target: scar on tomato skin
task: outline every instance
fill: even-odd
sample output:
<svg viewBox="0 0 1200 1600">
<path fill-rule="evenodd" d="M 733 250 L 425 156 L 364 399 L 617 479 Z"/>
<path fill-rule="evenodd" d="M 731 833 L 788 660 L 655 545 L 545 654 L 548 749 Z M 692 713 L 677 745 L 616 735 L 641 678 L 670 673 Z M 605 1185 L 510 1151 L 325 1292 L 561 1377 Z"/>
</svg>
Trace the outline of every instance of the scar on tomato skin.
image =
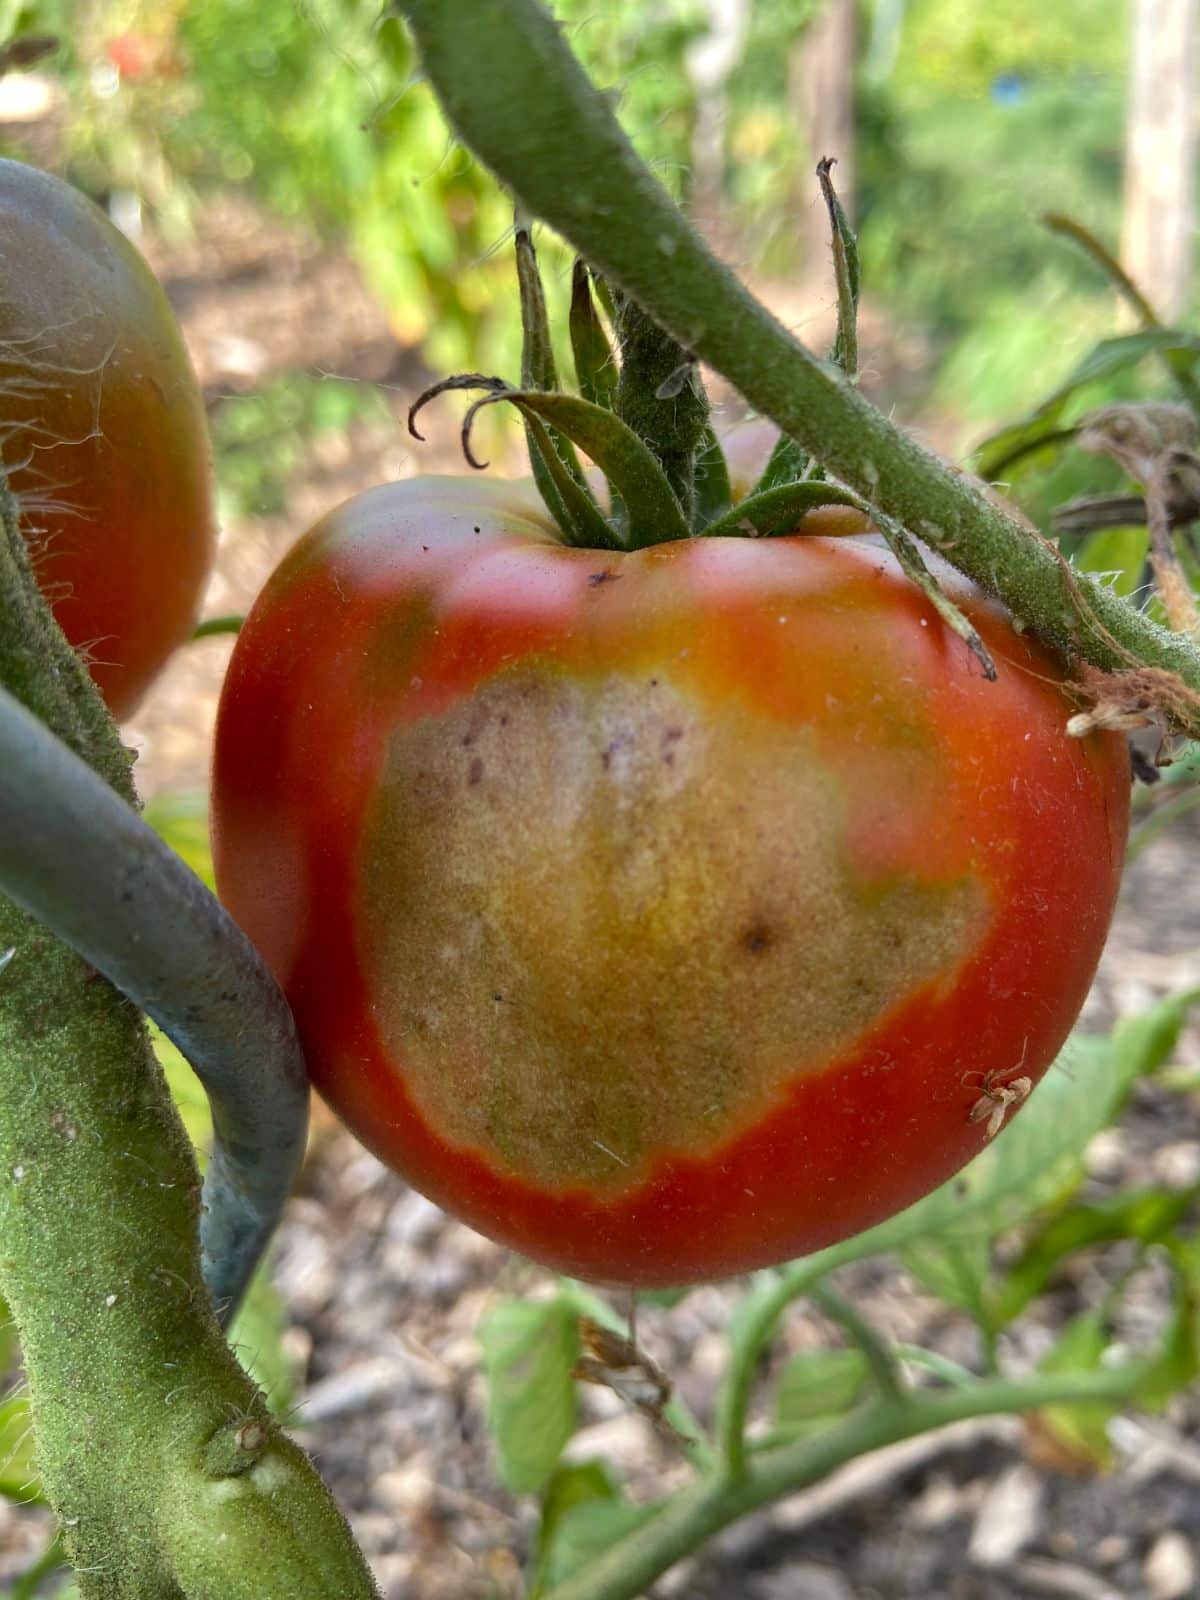
<svg viewBox="0 0 1200 1600">
<path fill-rule="evenodd" d="M 589 574 L 587 581 L 590 588 L 596 588 L 606 583 L 618 581 L 620 574 L 606 570 Z"/>
<path fill-rule="evenodd" d="M 764 951 L 775 942 L 775 934 L 769 925 L 762 921 L 755 921 L 744 932 L 741 940 L 743 948 L 750 954 L 758 954 Z"/>
<path fill-rule="evenodd" d="M 479 785 L 484 773 L 484 764 L 482 758 L 477 756 L 472 759 L 468 771 L 468 785 L 473 786 Z"/>
</svg>

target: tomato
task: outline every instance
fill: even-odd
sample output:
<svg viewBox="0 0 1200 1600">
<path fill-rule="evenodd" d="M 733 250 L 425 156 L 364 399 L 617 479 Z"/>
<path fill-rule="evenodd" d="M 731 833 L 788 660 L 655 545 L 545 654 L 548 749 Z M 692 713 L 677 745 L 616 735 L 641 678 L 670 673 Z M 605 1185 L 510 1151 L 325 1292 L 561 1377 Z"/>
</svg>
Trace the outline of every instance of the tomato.
<svg viewBox="0 0 1200 1600">
<path fill-rule="evenodd" d="M 168 300 L 140 256 L 97 207 L 66 183 L 15 161 L 0 161 L 0 440 L 4 466 L 17 496 L 38 579 L 67 638 L 84 653 L 113 714 L 129 715 L 171 652 L 189 636 L 214 552 L 209 450 L 202 400 Z"/>
<path fill-rule="evenodd" d="M 213 802 L 217 880 L 225 902 L 273 967 L 292 1004 L 315 1083 L 363 1142 L 431 1197 L 490 1236 L 569 1273 L 617 1284 L 669 1284 L 710 1278 L 809 1252 L 895 1213 L 950 1176 L 992 1138 L 1054 1058 L 1084 999 L 1110 921 L 1128 823 L 1129 756 L 1115 734 L 1068 738 L 1060 667 L 974 591 L 954 589 L 999 662 L 992 684 L 882 547 L 864 537 L 694 538 L 626 554 L 566 548 L 523 486 L 446 477 L 383 486 L 336 509 L 291 550 L 257 602 L 236 645 L 218 716 Z"/>
</svg>

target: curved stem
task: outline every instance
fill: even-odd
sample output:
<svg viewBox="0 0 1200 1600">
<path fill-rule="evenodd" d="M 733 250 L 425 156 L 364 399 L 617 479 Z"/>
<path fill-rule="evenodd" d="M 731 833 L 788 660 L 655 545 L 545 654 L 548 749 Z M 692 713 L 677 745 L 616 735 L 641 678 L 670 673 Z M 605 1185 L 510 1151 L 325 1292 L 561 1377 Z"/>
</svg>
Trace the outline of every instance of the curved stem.
<svg viewBox="0 0 1200 1600">
<path fill-rule="evenodd" d="M 204 1189 L 200 1239 L 205 1278 L 224 1324 L 228 1322 L 278 1219 L 304 1153 L 309 1087 L 289 1009 L 260 957 L 207 889 L 134 810 L 9 693 L 0 686 L 0 889 L 77 951 L 162 1028 L 194 1067 L 213 1106 L 214 1144 Z"/>
<path fill-rule="evenodd" d="M 655 1517 L 590 1563 L 586 1569 L 549 1592 L 544 1600 L 634 1600 L 671 1566 L 741 1516 L 814 1483 L 861 1455 L 966 1419 L 992 1414 L 1026 1412 L 1052 1405 L 1129 1399 L 1145 1376 L 1145 1363 L 1137 1362 L 1099 1372 L 1030 1375 L 1024 1378 L 985 1380 L 957 1388 L 917 1393 L 902 1407 L 881 1400 L 858 1411 L 819 1436 L 763 1452 L 737 1477 L 725 1475 L 704 1479 L 673 1497 Z"/>
<path fill-rule="evenodd" d="M 687 347 L 730 380 L 752 404 L 813 453 L 834 473 L 1006 603 L 1017 618 L 1050 644 L 1109 670 L 1141 663 L 1176 673 L 1196 699 L 1177 719 L 1185 732 L 1200 733 L 1200 649 L 1151 622 L 1100 583 L 1066 569 L 1056 551 L 1031 528 L 986 497 L 979 487 L 906 436 L 860 396 L 843 373 L 813 357 L 715 258 L 633 150 L 605 98 L 590 84 L 550 13 L 536 0 L 400 0 L 419 43 L 424 69 L 458 132 L 529 210 L 543 218 Z"/>
<path fill-rule="evenodd" d="M 791 1302 L 807 1292 L 843 1258 L 829 1251 L 794 1264 L 778 1273 L 761 1273 L 740 1308 L 731 1341 L 730 1356 L 717 1402 L 717 1441 L 727 1476 L 736 1480 L 746 1469 L 747 1445 L 745 1435 L 749 1406 L 758 1367 L 783 1312 Z"/>
<path fill-rule="evenodd" d="M 829 1319 L 841 1326 L 865 1357 L 881 1397 L 894 1407 L 906 1404 L 909 1398 L 909 1390 L 898 1359 L 898 1352 L 884 1339 L 851 1302 L 828 1286 L 816 1284 L 809 1292 L 811 1298 Z"/>
</svg>

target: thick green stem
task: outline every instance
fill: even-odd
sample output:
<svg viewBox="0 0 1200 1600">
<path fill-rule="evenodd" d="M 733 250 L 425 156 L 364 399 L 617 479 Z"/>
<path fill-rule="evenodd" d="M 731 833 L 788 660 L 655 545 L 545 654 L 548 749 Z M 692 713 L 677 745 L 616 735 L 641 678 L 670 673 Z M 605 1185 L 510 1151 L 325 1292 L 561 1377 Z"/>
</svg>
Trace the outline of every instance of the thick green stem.
<svg viewBox="0 0 1200 1600">
<path fill-rule="evenodd" d="M 1015 617 L 1049 643 L 1107 670 L 1141 664 L 1171 671 L 1200 697 L 1200 653 L 1195 644 L 1158 627 L 1099 582 L 1067 571 L 1054 550 L 966 478 L 907 436 L 860 396 L 843 373 L 812 356 L 714 257 L 636 154 L 615 119 L 609 100 L 592 87 L 546 8 L 536 0 L 399 0 L 419 42 L 425 71 L 458 132 L 529 210 L 551 224 L 685 346 L 729 379 L 751 403 L 821 460 L 833 474 L 872 501 L 1008 605 Z M 1176 714 L 1182 730 L 1200 735 L 1200 699 Z"/>
<path fill-rule="evenodd" d="M 582 1572 L 550 1591 L 545 1600 L 635 1600 L 666 1570 L 743 1515 L 819 1481 L 857 1457 L 950 1424 L 985 1415 L 1033 1411 L 1049 1405 L 1128 1400 L 1145 1374 L 1144 1364 L 1132 1363 L 1097 1373 L 1035 1374 L 1019 1379 L 985 1380 L 951 1389 L 919 1393 L 903 1406 L 881 1401 L 860 1409 L 820 1436 L 765 1451 L 755 1457 L 740 1476 L 718 1475 L 701 1479 L 672 1498 L 658 1515 L 593 1561 Z"/>
<path fill-rule="evenodd" d="M 195 1162 L 136 1009 L 80 958 L 6 898 L 0 901 L 0 1207 L 0 1287 L 18 1326 L 31 1390 L 39 1469 L 86 1600 L 365 1600 L 377 1592 L 342 1519 L 303 1453 L 280 1432 L 220 1334 L 200 1272 L 197 1226 L 200 1189 Z M 124 799 L 131 797 L 127 757 L 85 673 L 50 618 L 31 578 L 10 500 L 4 498 L 0 560 L 0 682 L 106 778 Z M 250 1421 L 261 1427 L 264 1443 L 251 1470 L 228 1474 L 215 1438 Z"/>
</svg>

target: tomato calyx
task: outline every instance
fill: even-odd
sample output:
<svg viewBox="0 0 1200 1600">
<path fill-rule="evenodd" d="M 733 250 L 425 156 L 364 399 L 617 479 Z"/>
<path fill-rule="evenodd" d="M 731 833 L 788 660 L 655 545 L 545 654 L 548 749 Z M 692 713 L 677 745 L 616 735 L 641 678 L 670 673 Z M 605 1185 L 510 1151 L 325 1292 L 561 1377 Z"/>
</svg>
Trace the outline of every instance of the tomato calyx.
<svg viewBox="0 0 1200 1600">
<path fill-rule="evenodd" d="M 482 409 L 503 402 L 515 406 L 523 418 L 534 481 L 566 545 L 624 552 L 697 536 L 760 537 L 875 531 L 883 536 L 903 570 L 975 656 L 988 680 L 995 681 L 996 668 L 977 630 L 940 587 L 910 533 L 843 484 L 829 481 L 821 465 L 787 435 L 780 435 L 758 480 L 744 499 L 736 497 L 695 355 L 658 325 L 631 297 L 611 287 L 580 257 L 573 263 L 569 328 L 578 395 L 566 393 L 559 383 L 548 312 L 529 220 L 518 210 L 513 233 L 523 332 L 520 386 L 484 373 L 456 374 L 429 386 L 409 408 L 409 433 L 421 440 L 415 419 L 430 401 L 449 390 L 482 390 L 461 424 L 464 459 L 478 471 L 487 467 L 472 451 L 472 428 Z M 815 169 L 830 219 L 838 308 L 837 328 L 829 359 L 853 381 L 857 370 L 857 313 L 860 279 L 856 241 L 831 180 L 832 160 L 825 158 Z M 838 526 L 809 514 L 828 507 L 845 507 L 859 514 Z M 579 451 L 591 459 L 607 482 L 606 496 L 582 466 Z"/>
</svg>

